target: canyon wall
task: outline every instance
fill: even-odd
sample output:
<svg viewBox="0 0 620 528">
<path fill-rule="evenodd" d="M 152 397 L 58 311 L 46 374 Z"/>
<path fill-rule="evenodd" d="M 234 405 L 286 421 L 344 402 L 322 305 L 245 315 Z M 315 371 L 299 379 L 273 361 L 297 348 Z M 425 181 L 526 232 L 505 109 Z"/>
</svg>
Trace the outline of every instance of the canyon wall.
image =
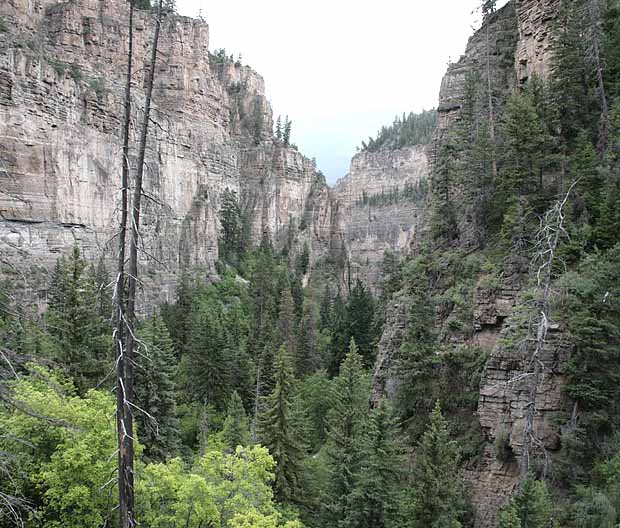
<svg viewBox="0 0 620 528">
<path fill-rule="evenodd" d="M 112 260 L 116 250 L 121 164 L 121 129 L 128 35 L 128 4 L 121 0 L 69 0 L 5 0 L 0 6 L 0 13 L 10 30 L 0 33 L 0 251 L 3 274 L 35 296 L 44 298 L 48 271 L 57 258 L 76 242 L 91 261 L 102 255 Z M 171 298 L 179 269 L 189 266 L 203 268 L 207 275 L 213 273 L 218 254 L 219 210 L 223 190 L 234 190 L 250 211 L 255 241 L 265 233 L 275 240 L 291 221 L 305 213 L 310 191 L 321 179 L 312 162 L 295 150 L 273 140 L 272 114 L 262 77 L 248 67 L 208 55 L 209 27 L 203 21 L 172 15 L 165 17 L 161 33 L 145 172 L 142 231 L 143 294 L 160 301 Z M 136 9 L 131 140 L 131 163 L 135 167 L 135 149 L 144 101 L 145 76 L 149 63 L 153 23 L 152 15 Z M 315 245 L 328 248 L 331 226 L 313 226 L 323 238 Z M 319 215 L 316 221 L 331 220 Z"/>
<path fill-rule="evenodd" d="M 400 253 L 406 252 L 415 234 L 423 216 L 429 166 L 426 146 L 419 145 L 395 150 L 385 150 L 358 153 L 352 160 L 349 173 L 337 183 L 333 190 L 333 198 L 338 201 L 341 210 L 350 272 L 353 278 L 359 278 L 377 291 L 380 281 L 380 266 L 385 251 Z"/>
<path fill-rule="evenodd" d="M 509 338 L 519 324 L 519 318 L 515 311 L 525 284 L 524 276 L 505 276 L 501 284 L 488 287 L 483 273 L 479 278 L 471 300 L 473 307 L 472 335 L 460 344 L 476 347 L 490 356 L 481 380 L 477 414 L 485 441 L 481 459 L 467 467 L 466 476 L 475 510 L 477 528 L 495 528 L 498 512 L 518 486 L 519 480 L 518 460 L 522 452 L 525 409 L 528 403 L 528 354 L 513 344 Z M 431 167 L 436 160 L 436 154 L 443 141 L 454 135 L 465 100 L 466 81 L 471 74 L 485 82 L 490 78 L 496 115 L 501 115 L 501 101 L 534 75 L 547 79 L 552 70 L 552 26 L 559 2 L 555 0 L 516 0 L 489 16 L 481 28 L 470 38 L 465 53 L 458 62 L 450 65 L 441 85 L 438 108 L 438 124 L 433 142 L 427 149 Z M 558 417 L 570 410 L 562 389 L 565 378 L 561 366 L 566 360 L 570 347 L 562 328 L 553 323 L 541 359 L 544 375 L 538 391 L 534 429 L 535 434 L 550 455 L 559 447 Z M 385 395 L 393 394 L 397 382 L 395 370 L 407 324 L 409 300 L 405 292 L 400 292 L 387 307 L 386 324 L 379 348 L 374 374 L 373 401 L 377 402 Z M 466 218 L 458 218 L 460 237 L 457 243 L 461 249 L 474 250 L 472 234 Z M 495 452 L 495 441 L 504 441 L 513 458 L 500 461 Z M 462 190 L 458 184 L 453 184 L 449 190 L 455 203 L 459 203 Z M 416 229 L 424 232 L 423 224 Z"/>
</svg>

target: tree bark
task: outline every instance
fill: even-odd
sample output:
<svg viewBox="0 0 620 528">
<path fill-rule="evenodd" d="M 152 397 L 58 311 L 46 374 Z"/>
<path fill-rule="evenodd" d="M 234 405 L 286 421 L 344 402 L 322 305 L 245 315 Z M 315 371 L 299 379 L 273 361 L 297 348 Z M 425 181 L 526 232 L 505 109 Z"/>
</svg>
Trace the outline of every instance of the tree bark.
<svg viewBox="0 0 620 528">
<path fill-rule="evenodd" d="M 121 513 L 121 528 L 131 528 L 137 525 L 134 513 L 134 451 L 133 412 L 132 407 L 134 396 L 134 350 L 135 346 L 136 298 L 138 275 L 138 253 L 142 190 L 145 156 L 157 56 L 157 50 L 161 24 L 162 10 L 162 0 L 158 1 L 151 55 L 151 60 L 147 79 L 145 106 L 138 150 L 138 158 L 133 192 L 131 220 L 132 218 L 128 275 L 128 280 L 125 334 L 126 342 L 122 386 L 124 397 L 123 407 L 126 415 L 123 428 L 124 440 L 119 455 L 122 459 L 124 496 L 120 497 L 120 503 L 125 511 Z"/>
<path fill-rule="evenodd" d="M 132 508 L 133 500 L 128 501 L 128 497 L 133 494 L 130 484 L 132 480 L 132 464 L 128 464 L 128 453 L 132 452 L 129 444 L 131 440 L 126 433 L 132 428 L 128 424 L 131 420 L 130 410 L 127 405 L 126 382 L 127 358 L 124 345 L 126 337 L 125 318 L 125 275 L 126 241 L 128 210 L 128 183 L 130 170 L 129 149 L 129 137 L 131 106 L 131 93 L 133 46 L 133 15 L 134 9 L 133 0 L 129 2 L 129 27 L 127 68 L 124 104 L 125 108 L 123 128 L 123 158 L 121 180 L 121 219 L 120 223 L 117 274 L 114 296 L 116 305 L 115 316 L 116 383 L 116 412 L 118 447 L 118 477 L 120 525 L 124 528 L 131 526 L 133 513 Z"/>
</svg>

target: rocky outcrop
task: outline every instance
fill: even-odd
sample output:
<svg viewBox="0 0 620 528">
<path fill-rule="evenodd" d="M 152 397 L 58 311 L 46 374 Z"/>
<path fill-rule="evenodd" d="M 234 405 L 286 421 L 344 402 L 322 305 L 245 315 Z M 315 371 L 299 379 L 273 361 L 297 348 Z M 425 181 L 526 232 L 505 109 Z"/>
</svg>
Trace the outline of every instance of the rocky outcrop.
<svg viewBox="0 0 620 528">
<path fill-rule="evenodd" d="M 514 65 L 515 52 L 518 45 L 518 37 L 517 16 L 514 3 L 510 2 L 502 8 L 489 16 L 481 28 L 469 40 L 464 54 L 456 63 L 450 64 L 441 84 L 438 107 L 438 124 L 435 136 L 437 141 L 450 131 L 458 117 L 465 99 L 465 87 L 468 76 L 475 75 L 480 81 L 482 88 L 486 90 L 489 77 L 495 102 L 515 86 Z"/>
<path fill-rule="evenodd" d="M 380 266 L 385 250 L 401 254 L 407 250 L 423 218 L 425 195 L 429 166 L 426 146 L 420 145 L 396 150 L 381 150 L 377 152 L 361 152 L 353 158 L 349 173 L 335 185 L 333 195 L 341 210 L 351 275 L 362 279 L 374 289 L 378 288 L 380 277 Z"/>
<path fill-rule="evenodd" d="M 523 448 L 523 434 L 529 387 L 529 357 L 510 337 L 519 323 L 514 313 L 524 287 L 521 277 L 505 277 L 500 280 L 481 274 L 473 292 L 473 330 L 463 344 L 478 347 L 490 356 L 481 380 L 478 415 L 485 442 L 480 461 L 467 468 L 466 477 L 476 511 L 476 528 L 494 528 L 497 524 L 497 514 L 519 484 L 518 460 Z M 552 20 L 558 4 L 557 0 L 515 0 L 489 16 L 481 28 L 470 39 L 465 53 L 457 63 L 450 65 L 441 85 L 438 109 L 438 124 L 433 143 L 428 147 L 428 158 L 433 165 L 440 142 L 453 135 L 466 97 L 466 81 L 471 75 L 479 79 L 483 95 L 488 99 L 488 78 L 491 84 L 496 116 L 501 112 L 501 100 L 535 74 L 545 78 L 552 72 Z M 548 454 L 558 448 L 558 418 L 568 410 L 562 389 L 565 379 L 562 367 L 569 352 L 569 344 L 560 328 L 553 326 L 541 356 L 543 372 L 537 394 L 534 433 Z M 385 332 L 380 342 L 374 377 L 373 402 L 391 394 L 397 383 L 394 370 L 407 322 L 406 298 L 401 295 L 387 308 Z M 509 456 L 500 460 L 495 453 L 495 442 L 503 443 Z M 459 203 L 462 190 L 456 183 L 449 190 L 455 203 Z M 481 97 L 475 108 L 487 118 L 485 98 Z M 460 247 L 474 250 L 465 233 L 459 241 Z"/>
<path fill-rule="evenodd" d="M 28 292 L 45 291 L 46 273 L 59 254 L 77 242 L 88 258 L 115 255 L 121 164 L 120 136 L 127 43 L 127 1 L 69 0 L 4 0 L 0 5 L 0 14 L 6 21 L 10 31 L 0 34 L 0 248 L 4 274 L 26 284 Z M 252 212 L 253 232 L 257 240 L 266 230 L 275 240 L 292 218 L 300 219 L 315 180 L 321 180 L 312 163 L 295 150 L 275 143 L 272 138 L 272 113 L 265 96 L 264 80 L 248 67 L 208 55 L 209 28 L 203 21 L 169 15 L 162 26 L 144 189 L 143 239 L 144 293 L 164 301 L 172 295 L 180 266 L 199 266 L 210 272 L 218 256 L 219 208 L 223 190 L 235 190 Z M 137 10 L 135 26 L 132 140 L 136 140 L 144 97 L 144 76 L 149 60 L 152 20 L 150 14 Z M 328 239 L 330 225 L 313 227 Z M 320 215 L 317 220 L 331 220 Z"/>
<path fill-rule="evenodd" d="M 553 35 L 552 27 L 557 16 L 561 0 L 517 0 L 516 5 L 519 34 L 518 44 L 515 56 L 516 61 L 515 68 L 518 82 L 522 84 L 533 75 L 537 75 L 541 78 L 547 78 L 552 71 Z"/>
</svg>

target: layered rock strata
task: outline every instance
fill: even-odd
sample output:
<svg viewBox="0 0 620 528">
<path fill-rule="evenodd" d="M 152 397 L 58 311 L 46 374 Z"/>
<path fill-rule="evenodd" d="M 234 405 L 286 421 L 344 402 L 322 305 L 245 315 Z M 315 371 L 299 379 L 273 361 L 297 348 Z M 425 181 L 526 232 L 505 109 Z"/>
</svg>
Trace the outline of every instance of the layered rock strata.
<svg viewBox="0 0 620 528">
<path fill-rule="evenodd" d="M 25 285 L 27 292 L 44 294 L 48 270 L 59 255 L 77 242 L 90 260 L 103 254 L 112 259 L 116 249 L 121 163 L 120 139 L 127 49 L 128 3 L 121 0 L 68 0 L 4 0 L 0 11 L 10 31 L 0 33 L 0 249 L 4 274 Z M 163 301 L 171 297 L 179 268 L 186 266 L 202 267 L 209 273 L 218 257 L 219 209 L 223 190 L 232 189 L 251 210 L 255 238 L 266 232 L 275 239 L 291 220 L 305 212 L 310 190 L 320 178 L 311 162 L 295 150 L 276 143 L 272 137 L 272 115 L 262 78 L 248 67 L 208 55 L 209 27 L 202 21 L 172 15 L 165 18 L 161 33 L 145 174 L 142 231 L 143 291 Z M 135 15 L 134 72 L 131 140 L 135 146 L 144 100 L 144 75 L 148 68 L 153 22 L 151 14 L 138 10 Z M 315 227 L 327 239 L 329 227 Z M 135 168 L 135 148 L 130 153 Z"/>
</svg>

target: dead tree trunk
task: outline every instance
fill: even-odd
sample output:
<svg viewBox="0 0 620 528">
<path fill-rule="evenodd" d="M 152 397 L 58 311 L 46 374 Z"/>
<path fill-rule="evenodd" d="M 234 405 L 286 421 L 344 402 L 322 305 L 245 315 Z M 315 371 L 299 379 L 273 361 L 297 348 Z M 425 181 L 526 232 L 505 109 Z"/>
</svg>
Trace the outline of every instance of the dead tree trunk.
<svg viewBox="0 0 620 528">
<path fill-rule="evenodd" d="M 609 131 L 609 106 L 604 82 L 603 65 L 600 48 L 601 36 L 600 23 L 601 15 L 598 0 L 588 0 L 587 4 L 590 27 L 591 39 L 590 48 L 591 58 L 596 74 L 597 88 L 601 110 L 601 114 L 599 126 L 599 135 L 598 148 L 601 153 L 607 152 Z"/>
<path fill-rule="evenodd" d="M 523 435 L 523 445 L 520 463 L 520 475 L 522 480 L 526 479 L 530 466 L 531 447 L 533 443 L 545 449 L 534 434 L 533 425 L 536 413 L 536 403 L 539 387 L 544 375 L 544 366 L 541 359 L 549 327 L 549 320 L 552 274 L 557 249 L 562 237 L 567 235 L 564 229 L 564 209 L 573 188 L 578 182 L 574 182 L 571 186 L 564 198 L 556 203 L 545 215 L 541 223 L 541 227 L 538 233 L 537 253 L 534 260 L 538 265 L 536 273 L 537 278 L 536 295 L 539 314 L 536 325 L 536 336 L 527 341 L 533 341 L 533 350 L 528 359 L 528 378 L 527 400 L 525 408 L 525 423 Z"/>
<path fill-rule="evenodd" d="M 122 416 L 121 429 L 122 441 L 119 445 L 119 479 L 121 528 L 132 528 L 137 525 L 134 512 L 134 440 L 133 423 L 135 326 L 136 318 L 136 298 L 138 275 L 138 252 L 142 189 L 145 156 L 154 80 L 162 13 L 162 0 L 158 4 L 152 45 L 151 60 L 147 79 L 145 105 L 138 149 L 138 158 L 133 192 L 131 221 L 132 219 L 127 284 L 127 302 L 124 317 L 125 323 L 124 327 L 125 349 L 121 356 L 122 376 L 119 380 L 122 399 Z"/>
<path fill-rule="evenodd" d="M 130 170 L 129 149 L 129 137 L 131 106 L 131 92 L 133 45 L 133 0 L 129 2 L 129 27 L 127 68 L 124 104 L 125 108 L 123 130 L 123 155 L 121 181 L 121 218 L 119 232 L 119 240 L 117 274 L 114 293 L 115 305 L 115 324 L 114 337 L 116 353 L 116 412 L 118 447 L 118 476 L 120 525 L 124 528 L 131 526 L 133 513 L 130 506 L 133 501 L 128 502 L 127 497 L 133 493 L 130 486 L 132 465 L 128 464 L 127 455 L 130 450 L 131 437 L 127 431 L 131 431 L 131 411 L 126 403 L 128 399 L 125 391 L 126 383 L 127 358 L 125 351 L 126 330 L 125 325 L 125 275 L 126 239 L 128 212 L 128 183 Z"/>
</svg>

